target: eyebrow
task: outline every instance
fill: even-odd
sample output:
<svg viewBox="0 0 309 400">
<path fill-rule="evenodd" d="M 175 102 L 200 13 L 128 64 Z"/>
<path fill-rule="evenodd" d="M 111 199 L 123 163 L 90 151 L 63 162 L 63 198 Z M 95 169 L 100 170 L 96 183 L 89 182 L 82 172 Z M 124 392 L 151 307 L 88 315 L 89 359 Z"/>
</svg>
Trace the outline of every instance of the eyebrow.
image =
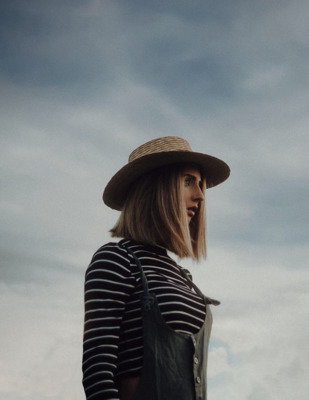
<svg viewBox="0 0 309 400">
<path fill-rule="evenodd" d="M 185 178 L 186 177 L 189 177 L 193 179 L 195 180 L 193 181 L 197 181 L 198 179 L 199 185 L 202 184 L 202 179 L 199 180 L 196 176 L 189 173 L 184 173 Z"/>
</svg>

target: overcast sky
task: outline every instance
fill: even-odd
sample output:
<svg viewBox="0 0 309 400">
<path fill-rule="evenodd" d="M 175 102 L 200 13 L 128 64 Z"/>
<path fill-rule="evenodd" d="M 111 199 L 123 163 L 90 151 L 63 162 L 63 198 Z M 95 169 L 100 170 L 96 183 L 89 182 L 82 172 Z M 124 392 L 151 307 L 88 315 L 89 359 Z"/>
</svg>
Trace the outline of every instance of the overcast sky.
<svg viewBox="0 0 309 400">
<path fill-rule="evenodd" d="M 214 320 L 209 360 L 209 400 L 308 400 L 309 337 L 308 205 L 309 49 L 308 0 L 119 1 L 73 0 L 34 1 L 10 0 L 0 2 L 1 216 L 1 270 L 0 295 L 1 323 L 0 400 L 84 400 L 81 369 L 83 318 L 83 283 L 85 270 L 94 251 L 111 238 L 108 233 L 119 213 L 104 206 L 101 199 L 103 189 L 110 177 L 126 163 L 130 152 L 144 142 L 160 136 L 175 135 L 188 139 L 193 149 L 214 155 L 226 161 L 231 167 L 231 178 L 222 185 L 207 191 L 208 260 L 198 265 L 183 259 L 181 265 L 190 268 L 195 280 L 206 294 L 221 300 L 221 305 L 213 309 Z"/>
</svg>

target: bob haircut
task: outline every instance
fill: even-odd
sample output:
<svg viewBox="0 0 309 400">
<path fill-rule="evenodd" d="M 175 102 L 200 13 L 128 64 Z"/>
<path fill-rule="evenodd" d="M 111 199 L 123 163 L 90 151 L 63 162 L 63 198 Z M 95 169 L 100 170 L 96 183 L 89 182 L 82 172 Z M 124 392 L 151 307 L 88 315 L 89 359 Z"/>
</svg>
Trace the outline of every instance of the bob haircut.
<svg viewBox="0 0 309 400">
<path fill-rule="evenodd" d="M 183 192 L 184 188 L 183 179 L 183 173 L 186 168 L 191 167 L 196 168 L 196 166 L 189 164 L 176 164 L 169 166 L 164 166 L 144 175 L 135 182 L 127 197 L 119 218 L 115 226 L 110 230 L 112 237 L 120 237 L 154 245 L 164 246 L 168 250 L 176 254 L 181 258 L 188 257 L 198 260 L 202 257 L 206 259 L 206 229 L 205 200 L 200 203 L 199 209 L 188 226 L 186 209 Z M 203 185 L 202 189 L 205 193 L 206 185 L 206 179 L 202 176 Z"/>
</svg>

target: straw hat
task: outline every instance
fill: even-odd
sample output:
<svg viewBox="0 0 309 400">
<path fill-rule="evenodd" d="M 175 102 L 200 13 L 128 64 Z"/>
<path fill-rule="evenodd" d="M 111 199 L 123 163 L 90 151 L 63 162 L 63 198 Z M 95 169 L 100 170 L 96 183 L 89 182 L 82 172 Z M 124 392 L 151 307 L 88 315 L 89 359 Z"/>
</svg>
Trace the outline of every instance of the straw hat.
<svg viewBox="0 0 309 400">
<path fill-rule="evenodd" d="M 130 154 L 128 163 L 115 174 L 108 183 L 103 193 L 103 202 L 112 209 L 121 210 L 125 201 L 127 193 L 137 179 L 143 175 L 159 167 L 166 166 L 177 163 L 193 163 L 199 165 L 206 178 L 207 188 L 215 186 L 223 182 L 229 177 L 230 169 L 226 163 L 215 157 L 206 154 L 195 152 L 191 149 L 190 144 L 183 138 L 172 136 L 168 136 L 149 141 L 136 149 Z"/>
</svg>

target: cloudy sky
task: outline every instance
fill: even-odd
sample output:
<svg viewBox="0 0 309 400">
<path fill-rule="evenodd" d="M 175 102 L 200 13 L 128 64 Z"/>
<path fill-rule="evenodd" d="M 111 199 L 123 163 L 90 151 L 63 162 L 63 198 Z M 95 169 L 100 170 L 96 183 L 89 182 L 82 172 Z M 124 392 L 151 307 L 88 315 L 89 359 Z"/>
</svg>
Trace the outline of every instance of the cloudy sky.
<svg viewBox="0 0 309 400">
<path fill-rule="evenodd" d="M 208 260 L 198 265 L 182 259 L 181 264 L 191 269 L 195 280 L 208 295 L 221 300 L 221 306 L 214 309 L 214 321 L 209 360 L 209 400 L 307 400 L 309 389 L 308 309 L 309 305 L 308 230 L 309 24 L 309 4 L 307 0 L 136 1 L 74 0 L 34 1 L 11 0 L 0 2 L 0 27 L 1 225 L 1 261 L 0 294 L 1 326 L 0 400 L 84 400 L 81 370 L 84 272 L 94 251 L 109 239 L 109 231 L 119 214 L 103 205 L 101 195 L 106 182 L 126 161 L 129 153 L 140 144 L 155 137 L 175 135 L 189 139 L 193 149 L 223 158 L 231 167 L 231 177 L 225 184 L 207 191 L 208 235 Z"/>
</svg>

